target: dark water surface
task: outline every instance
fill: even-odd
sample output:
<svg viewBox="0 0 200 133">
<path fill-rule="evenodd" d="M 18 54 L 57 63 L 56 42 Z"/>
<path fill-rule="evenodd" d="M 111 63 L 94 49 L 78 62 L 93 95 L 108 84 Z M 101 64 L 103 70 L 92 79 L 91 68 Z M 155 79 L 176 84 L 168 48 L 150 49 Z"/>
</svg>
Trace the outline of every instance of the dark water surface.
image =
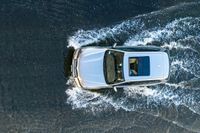
<svg viewBox="0 0 200 133">
<path fill-rule="evenodd" d="M 114 0 L 110 1 L 106 0 L 1 0 L 0 5 L 0 132 L 29 132 L 65 133 L 78 132 L 109 132 L 120 133 L 124 132 L 137 133 L 161 133 L 165 132 L 170 133 L 191 133 L 200 132 L 200 3 L 196 0 L 120 0 Z M 78 47 L 89 44 L 96 45 L 112 45 L 112 43 L 117 42 L 124 45 L 145 44 L 152 41 L 163 42 L 159 46 L 164 47 L 170 50 L 171 62 L 170 80 L 165 84 L 149 87 L 139 87 L 126 88 L 115 93 L 109 90 L 101 93 L 88 92 L 72 86 L 69 79 L 65 77 L 64 63 L 66 59 L 65 54 L 66 46 Z"/>
</svg>

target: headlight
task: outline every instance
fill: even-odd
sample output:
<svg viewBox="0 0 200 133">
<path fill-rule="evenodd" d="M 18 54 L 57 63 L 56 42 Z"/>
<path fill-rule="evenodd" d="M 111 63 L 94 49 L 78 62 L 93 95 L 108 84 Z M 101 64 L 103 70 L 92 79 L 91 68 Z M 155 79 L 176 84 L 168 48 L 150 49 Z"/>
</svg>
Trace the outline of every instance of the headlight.
<svg viewBox="0 0 200 133">
<path fill-rule="evenodd" d="M 75 83 L 77 87 L 82 87 L 78 78 L 75 78 Z"/>
</svg>

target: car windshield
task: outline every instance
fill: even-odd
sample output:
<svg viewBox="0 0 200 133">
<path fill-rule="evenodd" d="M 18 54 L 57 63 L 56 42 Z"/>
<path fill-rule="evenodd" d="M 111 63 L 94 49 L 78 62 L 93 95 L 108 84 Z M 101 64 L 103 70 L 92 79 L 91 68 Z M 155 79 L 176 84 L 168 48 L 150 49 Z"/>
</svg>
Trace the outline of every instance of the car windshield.
<svg viewBox="0 0 200 133">
<path fill-rule="evenodd" d="M 105 79 L 108 84 L 112 84 L 124 81 L 123 70 L 123 59 L 124 53 L 122 52 L 112 50 L 108 50 L 105 52 L 104 61 L 104 71 Z"/>
</svg>

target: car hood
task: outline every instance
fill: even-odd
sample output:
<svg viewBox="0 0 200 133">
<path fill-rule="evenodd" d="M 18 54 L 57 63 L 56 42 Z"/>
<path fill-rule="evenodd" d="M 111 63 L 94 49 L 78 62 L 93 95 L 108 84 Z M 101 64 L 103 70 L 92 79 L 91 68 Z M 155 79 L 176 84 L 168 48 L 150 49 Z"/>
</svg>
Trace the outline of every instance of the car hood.
<svg viewBox="0 0 200 133">
<path fill-rule="evenodd" d="M 81 83 L 81 85 L 85 88 L 95 89 L 96 88 L 104 87 L 108 84 L 106 84 L 104 75 L 103 68 L 104 56 L 106 49 L 87 48 L 86 48 L 84 49 L 82 49 L 81 52 L 79 59 L 79 76 Z"/>
</svg>

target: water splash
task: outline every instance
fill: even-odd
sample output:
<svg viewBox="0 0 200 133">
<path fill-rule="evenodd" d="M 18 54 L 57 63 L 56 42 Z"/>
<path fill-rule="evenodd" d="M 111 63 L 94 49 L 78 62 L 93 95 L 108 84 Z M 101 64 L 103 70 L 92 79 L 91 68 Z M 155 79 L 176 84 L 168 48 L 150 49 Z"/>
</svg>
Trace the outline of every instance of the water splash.
<svg viewBox="0 0 200 133">
<path fill-rule="evenodd" d="M 140 44 L 146 45 L 147 43 L 162 42 L 159 46 L 169 49 L 171 58 L 171 72 L 170 79 L 167 83 L 159 85 L 147 87 L 134 87 L 124 88 L 122 92 L 118 93 L 113 93 L 111 90 L 107 93 L 96 93 L 77 88 L 66 89 L 66 93 L 68 96 L 67 103 L 71 104 L 74 109 L 83 109 L 88 111 L 97 112 L 113 109 L 117 110 L 121 109 L 127 111 L 142 111 L 145 113 L 149 113 L 155 116 L 158 116 L 165 120 L 170 121 L 182 127 L 186 126 L 177 120 L 171 120 L 159 114 L 159 111 L 155 113 L 160 107 L 168 107 L 174 105 L 177 109 L 180 105 L 187 108 L 192 112 L 200 115 L 200 86 L 195 84 L 195 88 L 191 87 L 194 83 L 199 81 L 200 77 L 200 17 L 187 17 L 176 19 L 167 23 L 165 25 L 161 26 L 157 24 L 151 26 L 147 26 L 144 18 L 149 15 L 143 15 L 117 25 L 100 29 L 86 31 L 80 30 L 73 36 L 69 38 L 69 45 L 76 48 L 96 42 L 99 42 L 108 38 L 116 40 L 120 36 L 124 36 L 124 45 L 129 46 Z M 191 129 L 189 130 L 195 131 L 200 129 Z M 158 13 L 150 13 L 153 16 Z"/>
<path fill-rule="evenodd" d="M 176 19 L 173 21 L 169 23 L 164 27 L 158 27 L 142 31 L 141 33 L 130 37 L 130 39 L 125 42 L 125 45 L 139 44 L 143 44 L 150 43 L 154 41 L 159 41 L 165 43 L 169 43 L 173 44 L 170 46 L 177 46 L 177 44 L 176 42 L 181 39 L 183 39 L 194 36 L 198 36 L 200 31 L 200 18 L 186 17 L 187 18 Z M 185 47 L 180 44 L 179 44 L 182 48 Z"/>
<path fill-rule="evenodd" d="M 101 29 L 89 30 L 85 31 L 83 30 L 79 30 L 79 31 L 75 33 L 75 35 L 69 38 L 68 43 L 69 41 L 69 46 L 76 48 L 93 43 L 98 43 L 98 42 L 106 39 L 107 38 L 116 40 L 118 35 L 122 35 L 123 34 L 124 36 L 128 36 L 132 33 L 138 32 L 138 31 L 143 29 L 144 25 L 144 23 L 139 19 L 135 19 L 137 20 L 128 20 L 119 24 L 115 26 L 103 28 Z"/>
<path fill-rule="evenodd" d="M 134 87 L 124 88 L 124 91 L 120 96 L 116 94 L 107 94 L 105 95 L 100 93 L 96 93 L 77 88 L 68 89 L 66 92 L 69 97 L 68 98 L 68 103 L 72 104 L 74 109 L 77 108 L 84 108 L 86 109 L 98 111 L 105 110 L 110 107 L 116 109 L 114 110 L 123 109 L 127 111 L 134 111 L 137 109 L 145 108 L 147 107 L 151 108 L 151 105 L 158 106 L 162 105 L 163 106 L 170 106 L 171 104 L 175 104 L 176 106 L 183 105 L 189 108 L 196 113 L 200 114 L 200 107 L 199 105 L 200 103 L 198 99 L 200 98 L 200 92 L 195 90 L 189 90 L 189 94 L 188 92 L 187 94 L 188 90 L 184 89 L 184 85 L 180 84 L 178 84 L 180 85 L 167 83 L 165 84 L 152 87 Z"/>
<path fill-rule="evenodd" d="M 160 46 L 167 48 L 170 50 L 172 62 L 171 63 L 171 74 L 172 72 L 171 78 L 179 82 L 171 83 L 177 85 L 185 82 L 194 78 L 200 78 L 200 66 L 199 68 L 200 60 L 200 56 L 198 52 L 192 45 L 187 43 L 192 40 L 193 42 L 195 37 L 199 37 L 200 29 L 199 22 L 200 24 L 200 18 L 185 17 L 185 18 L 177 19 L 167 24 L 166 26 L 157 28 L 153 28 L 140 32 L 140 33 L 130 37 L 125 43 L 125 45 L 144 44 L 154 41 L 162 41 L 164 44 Z M 113 37 L 118 34 L 125 32 L 130 35 L 128 31 L 132 30 L 131 28 L 137 25 L 142 22 L 138 20 L 131 22 L 132 21 L 127 21 L 121 24 L 114 26 L 110 28 L 105 28 L 98 30 L 84 31 L 80 31 L 76 33 L 76 35 L 71 37 L 69 41 L 70 41 L 71 46 L 77 47 L 103 39 L 110 35 Z M 113 101 L 111 97 L 102 97 L 101 95 L 97 95 L 93 96 L 93 93 L 89 93 L 86 97 L 94 97 L 94 99 L 98 99 L 95 104 L 103 102 L 103 103 L 107 103 L 111 104 L 112 103 L 107 101 Z M 67 100 L 79 107 L 76 103 L 78 101 L 77 97 L 73 98 L 71 97 Z M 191 74 L 190 76 L 179 78 L 183 75 L 176 74 L 180 72 L 181 69 L 185 73 Z M 140 93 L 135 91 L 136 90 L 140 92 L 141 88 L 133 89 L 130 90 L 134 91 L 134 94 L 138 94 Z M 147 91 L 156 93 L 155 92 L 146 88 L 142 88 L 145 93 Z M 75 94 L 80 94 L 82 91 L 79 91 L 76 89 L 73 90 L 78 93 Z M 67 93 L 70 97 L 71 95 L 73 89 Z M 78 104 L 85 107 L 90 105 Z M 165 83 L 166 89 L 170 83 L 166 84 Z M 84 103 L 84 97 L 80 100 Z M 83 96 L 87 93 L 83 91 Z M 72 99 L 76 99 L 76 102 L 72 102 L 74 100 Z M 168 94 L 168 90 L 167 92 L 162 94 Z M 85 103 L 87 103 L 89 99 L 88 98 Z M 114 104 L 119 108 L 118 104 Z M 120 107 L 125 108 L 125 105 Z M 91 101 L 90 104 L 94 104 Z M 100 102 L 99 99 L 103 100 Z M 180 78 L 182 80 L 177 80 Z M 144 24 L 141 25 L 144 27 Z M 159 96 L 161 95 L 157 95 L 157 97 Z M 131 89 L 124 89 L 129 90 Z M 164 97 L 166 96 L 161 96 Z"/>
</svg>

